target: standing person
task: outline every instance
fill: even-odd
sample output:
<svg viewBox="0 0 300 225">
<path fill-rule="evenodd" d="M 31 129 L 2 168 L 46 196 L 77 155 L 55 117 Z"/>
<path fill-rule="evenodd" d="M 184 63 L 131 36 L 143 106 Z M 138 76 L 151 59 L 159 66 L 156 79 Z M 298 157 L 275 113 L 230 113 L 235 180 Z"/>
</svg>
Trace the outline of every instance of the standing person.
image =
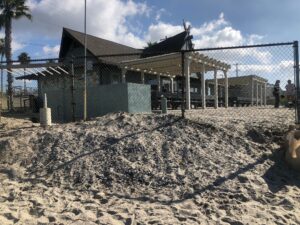
<svg viewBox="0 0 300 225">
<path fill-rule="evenodd" d="M 280 80 L 276 80 L 276 82 L 274 86 L 273 93 L 273 94 L 275 98 L 275 103 L 274 107 L 277 108 L 279 108 L 280 92 Z"/>
<path fill-rule="evenodd" d="M 292 84 L 291 80 L 288 80 L 287 83 L 286 87 L 285 85 L 286 91 L 286 97 L 288 104 L 289 108 L 290 107 L 294 104 L 295 96 L 295 86 L 296 85 Z"/>
</svg>

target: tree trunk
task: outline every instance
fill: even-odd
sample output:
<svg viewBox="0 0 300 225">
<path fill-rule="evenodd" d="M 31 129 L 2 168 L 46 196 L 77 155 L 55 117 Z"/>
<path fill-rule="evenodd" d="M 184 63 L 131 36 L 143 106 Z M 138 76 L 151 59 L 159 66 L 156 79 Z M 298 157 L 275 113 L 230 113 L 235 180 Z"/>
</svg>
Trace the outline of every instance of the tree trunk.
<svg viewBox="0 0 300 225">
<path fill-rule="evenodd" d="M 5 52 L 7 63 L 7 67 L 8 71 L 10 71 L 12 63 L 11 61 L 12 59 L 12 49 L 11 45 L 12 41 L 12 22 L 11 18 L 5 18 L 7 19 L 5 23 Z M 9 101 L 9 103 L 8 107 L 11 112 L 13 109 L 13 76 L 11 72 L 8 72 L 7 75 L 8 88 L 7 92 Z"/>
</svg>

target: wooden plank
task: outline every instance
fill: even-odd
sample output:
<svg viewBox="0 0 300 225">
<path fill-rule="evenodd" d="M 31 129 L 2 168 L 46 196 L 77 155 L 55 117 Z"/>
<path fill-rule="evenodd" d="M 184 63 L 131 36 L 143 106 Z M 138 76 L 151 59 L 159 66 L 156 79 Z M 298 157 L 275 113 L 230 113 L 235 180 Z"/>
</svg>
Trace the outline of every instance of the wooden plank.
<svg viewBox="0 0 300 225">
<path fill-rule="evenodd" d="M 62 66 L 65 64 L 61 63 L 40 63 L 36 64 L 23 64 L 9 65 L 11 66 L 5 65 L 0 65 L 0 69 L 9 69 L 7 68 L 14 69 L 33 68 L 50 67 L 55 67 Z"/>
</svg>

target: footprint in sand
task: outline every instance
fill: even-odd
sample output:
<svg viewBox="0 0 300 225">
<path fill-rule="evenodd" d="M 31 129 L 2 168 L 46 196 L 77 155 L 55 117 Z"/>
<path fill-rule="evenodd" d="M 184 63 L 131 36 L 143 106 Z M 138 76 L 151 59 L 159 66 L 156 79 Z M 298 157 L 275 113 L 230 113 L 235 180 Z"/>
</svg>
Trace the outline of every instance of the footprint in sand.
<svg viewBox="0 0 300 225">
<path fill-rule="evenodd" d="M 244 225 L 242 222 L 234 220 L 228 217 L 225 217 L 221 219 L 222 221 L 230 224 L 231 225 Z"/>
<path fill-rule="evenodd" d="M 6 219 L 10 221 L 13 221 L 14 224 L 18 222 L 20 220 L 13 215 L 11 214 L 13 213 L 5 213 L 3 214 Z"/>
</svg>

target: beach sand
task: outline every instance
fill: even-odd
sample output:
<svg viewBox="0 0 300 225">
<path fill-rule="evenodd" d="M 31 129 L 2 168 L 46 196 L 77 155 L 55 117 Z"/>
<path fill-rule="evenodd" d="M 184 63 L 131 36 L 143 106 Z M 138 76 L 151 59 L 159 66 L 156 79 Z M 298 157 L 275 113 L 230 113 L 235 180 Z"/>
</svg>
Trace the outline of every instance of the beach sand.
<svg viewBox="0 0 300 225">
<path fill-rule="evenodd" d="M 172 111 L 169 115 L 152 114 L 136 115 L 125 113 L 116 113 L 97 118 L 90 121 L 65 124 L 56 124 L 46 129 L 37 126 L 29 121 L 5 118 L 5 124 L 0 131 L 0 224 L 126 224 L 259 224 L 300 224 L 300 174 L 287 166 L 284 161 L 284 150 L 280 147 L 284 142 L 284 135 L 289 125 L 294 123 L 294 111 L 286 109 L 258 108 L 233 108 L 231 109 L 219 109 L 193 110 L 186 112 L 186 119 L 180 119 L 180 111 Z"/>
</svg>

